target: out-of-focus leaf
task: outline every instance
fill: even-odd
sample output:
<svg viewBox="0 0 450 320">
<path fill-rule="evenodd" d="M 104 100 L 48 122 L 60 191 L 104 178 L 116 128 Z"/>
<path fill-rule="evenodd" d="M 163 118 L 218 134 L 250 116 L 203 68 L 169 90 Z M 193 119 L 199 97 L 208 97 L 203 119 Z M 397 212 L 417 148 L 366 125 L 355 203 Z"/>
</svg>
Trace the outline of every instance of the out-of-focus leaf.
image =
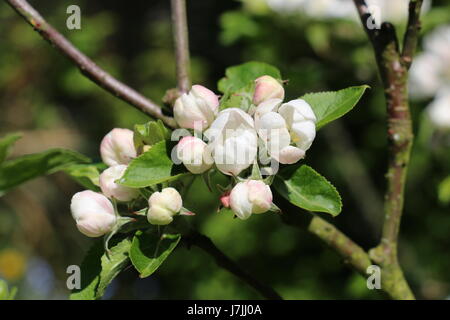
<svg viewBox="0 0 450 320">
<path fill-rule="evenodd" d="M 5 280 L 0 279 L 0 301 L 3 300 L 12 300 L 14 299 L 17 292 L 17 287 L 13 287 L 10 289 L 9 290 L 8 285 Z"/>
<path fill-rule="evenodd" d="M 70 166 L 70 165 L 90 162 L 90 159 L 76 152 L 63 149 L 52 149 L 41 153 L 25 155 L 12 160 L 5 161 L 0 166 L 0 194 L 22 183 L 42 175 L 54 173 Z"/>
<path fill-rule="evenodd" d="M 123 176 L 119 181 L 119 183 L 125 186 L 136 188 L 141 188 L 173 180 L 179 178 L 182 174 L 173 173 L 173 163 L 168 153 L 167 145 L 166 141 L 160 141 L 152 146 L 151 148 L 140 156 L 132 160 Z"/>
<path fill-rule="evenodd" d="M 337 216 L 341 212 L 342 208 L 341 198 L 335 187 L 322 176 L 313 169 L 305 164 L 297 168 L 288 168 L 279 174 L 274 181 L 273 185 L 277 191 L 285 198 L 293 204 L 308 211 L 329 213 L 333 216 Z"/>
<path fill-rule="evenodd" d="M 100 191 L 99 184 L 99 178 L 100 172 L 99 174 L 98 166 L 93 164 L 76 164 L 64 169 L 64 173 L 65 172 L 81 185 L 87 189 L 95 191 Z"/>
<path fill-rule="evenodd" d="M 181 238 L 181 234 L 165 234 L 159 235 L 155 232 L 145 233 L 139 230 L 133 238 L 130 254 L 130 256 L 133 266 L 139 271 L 141 279 L 147 277 L 154 273 L 167 258 L 177 245 Z"/>
<path fill-rule="evenodd" d="M 8 155 L 10 149 L 15 142 L 23 136 L 19 133 L 13 133 L 7 135 L 1 139 L 0 140 L 0 164 L 5 160 Z"/>
<path fill-rule="evenodd" d="M 257 22 L 253 20 L 251 16 L 244 12 L 240 10 L 238 11 L 234 11 L 226 12 L 222 15 L 220 19 L 220 23 L 222 27 L 222 32 L 220 36 L 221 42 L 225 45 L 230 45 L 234 43 L 241 38 L 246 37 L 254 37 L 258 34 L 259 28 Z"/>
<path fill-rule="evenodd" d="M 449 176 L 446 178 L 439 184 L 438 189 L 438 197 L 440 202 L 444 204 L 449 204 L 450 202 L 450 176 Z"/>
<path fill-rule="evenodd" d="M 364 85 L 360 86 L 351 87 L 337 91 L 322 92 L 316 93 L 310 93 L 300 97 L 310 104 L 317 118 L 317 129 L 319 129 L 328 123 L 341 117 L 352 109 L 358 102 L 364 93 L 368 86 Z"/>
</svg>

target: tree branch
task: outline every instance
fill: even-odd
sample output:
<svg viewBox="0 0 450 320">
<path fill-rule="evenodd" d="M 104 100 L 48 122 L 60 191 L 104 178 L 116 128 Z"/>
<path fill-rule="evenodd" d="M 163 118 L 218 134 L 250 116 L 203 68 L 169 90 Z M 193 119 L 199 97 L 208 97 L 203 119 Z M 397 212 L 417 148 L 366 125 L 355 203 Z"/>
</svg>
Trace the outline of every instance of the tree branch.
<svg viewBox="0 0 450 320">
<path fill-rule="evenodd" d="M 404 201 L 404 192 L 413 139 L 412 123 L 409 109 L 408 90 L 408 71 L 417 42 L 418 31 L 420 24 L 419 17 L 422 0 L 410 0 L 408 29 L 405 35 L 403 55 L 400 53 L 399 46 L 394 26 L 390 23 L 384 22 L 379 30 L 372 30 L 368 28 L 367 21 L 371 14 L 367 12 L 367 6 L 364 0 L 353 0 L 358 11 L 364 27 L 372 43 L 384 88 L 387 108 L 389 159 L 387 177 L 387 188 L 385 196 L 385 217 L 382 234 L 382 238 L 380 244 L 369 252 L 371 259 L 382 267 L 383 273 L 383 285 L 392 298 L 399 299 L 415 299 L 404 277 L 398 259 L 397 251 L 399 230 Z"/>
<path fill-rule="evenodd" d="M 176 124 L 173 118 L 163 115 L 160 107 L 156 104 L 133 89 L 113 77 L 94 63 L 94 62 L 82 53 L 72 44 L 46 21 L 26 0 L 5 0 L 10 6 L 32 26 L 40 35 L 74 63 L 78 67 L 82 73 L 102 88 L 154 118 L 160 119 L 168 126 L 175 128 Z"/>
<path fill-rule="evenodd" d="M 282 297 L 272 288 L 259 281 L 243 270 L 234 262 L 229 258 L 219 249 L 215 245 L 211 240 L 211 239 L 195 231 L 191 231 L 190 233 L 183 237 L 183 241 L 185 241 L 188 246 L 194 245 L 201 249 L 213 257 L 218 265 L 233 274 L 261 294 L 264 298 L 272 300 L 282 300 Z"/>
<path fill-rule="evenodd" d="M 304 229 L 306 227 L 309 232 L 316 236 L 342 257 L 343 261 L 354 269 L 363 276 L 367 277 L 367 269 L 372 263 L 370 258 L 367 252 L 337 228 L 319 216 L 313 214 L 308 217 L 308 216 L 295 213 L 283 212 L 281 215 L 282 221 L 286 224 Z"/>
<path fill-rule="evenodd" d="M 173 35 L 176 57 L 176 69 L 179 92 L 184 93 L 188 92 L 191 86 L 190 79 L 190 56 L 189 52 L 188 29 L 187 25 L 186 2 L 185 0 L 171 0 L 172 16 L 172 21 Z"/>
</svg>

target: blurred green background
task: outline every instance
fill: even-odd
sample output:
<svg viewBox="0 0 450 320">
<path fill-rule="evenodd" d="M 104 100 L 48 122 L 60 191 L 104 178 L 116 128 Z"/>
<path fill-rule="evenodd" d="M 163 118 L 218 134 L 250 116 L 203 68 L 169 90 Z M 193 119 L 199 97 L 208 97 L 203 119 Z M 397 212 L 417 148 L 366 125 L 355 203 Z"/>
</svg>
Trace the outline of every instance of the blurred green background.
<svg viewBox="0 0 450 320">
<path fill-rule="evenodd" d="M 263 0 L 232 1 L 188 0 L 188 9 L 193 82 L 203 84 L 214 90 L 226 67 L 251 60 L 263 61 L 279 67 L 287 84 L 287 98 L 296 98 L 307 92 L 340 89 L 353 85 L 368 84 L 372 87 L 354 110 L 342 119 L 320 131 L 305 161 L 325 176 L 337 187 L 343 198 L 344 211 L 332 221 L 366 249 L 376 246 L 380 233 L 387 152 L 384 98 L 371 48 L 357 20 L 338 18 L 314 18 L 300 12 L 274 13 Z M 74 66 L 44 41 L 4 2 L 0 2 L 0 136 L 20 130 L 25 135 L 14 147 L 13 156 L 42 151 L 52 147 L 71 148 L 99 161 L 98 145 L 103 136 L 114 127 L 132 128 L 134 124 L 149 121 L 147 117 L 104 91 L 83 77 Z M 102 67 L 160 104 L 165 91 L 176 86 L 169 0 L 101 1 L 65 0 L 61 1 L 30 1 L 53 26 Z M 257 278 L 272 286 L 286 299 L 385 299 L 381 291 L 367 289 L 364 279 L 348 268 L 336 254 L 306 231 L 287 226 L 274 214 L 256 215 L 244 221 L 204 209 L 195 217 L 199 229 L 213 239 L 217 246 Z M 66 299 L 69 292 L 66 288 L 66 266 L 79 263 L 93 241 L 78 232 L 69 211 L 70 198 L 80 187 L 62 173 L 32 180 L 0 198 L 0 278 L 18 288 L 17 299 Z M 419 299 L 444 299 L 450 296 L 450 206 L 438 198 L 438 186 L 450 172 L 450 141 L 448 133 L 432 130 L 422 113 L 430 100 L 414 101 L 412 107 L 416 137 L 406 194 L 405 213 L 401 229 L 400 256 L 405 274 Z M 197 249 L 180 246 L 154 275 L 141 280 L 132 267 L 126 270 L 108 288 L 105 299 L 260 299 L 259 295 L 232 275 L 216 266 L 212 258 Z M 450 22 L 450 2 L 435 0 L 423 18 L 425 35 L 439 25 Z M 68 30 L 66 8 L 72 4 L 80 5 L 82 12 L 82 30 Z M 205 187 L 198 183 L 192 186 L 193 202 L 211 202 Z M 308 214 L 277 199 L 284 210 L 295 210 L 302 216 Z M 397 21 L 399 33 L 404 30 L 404 20 Z"/>
</svg>

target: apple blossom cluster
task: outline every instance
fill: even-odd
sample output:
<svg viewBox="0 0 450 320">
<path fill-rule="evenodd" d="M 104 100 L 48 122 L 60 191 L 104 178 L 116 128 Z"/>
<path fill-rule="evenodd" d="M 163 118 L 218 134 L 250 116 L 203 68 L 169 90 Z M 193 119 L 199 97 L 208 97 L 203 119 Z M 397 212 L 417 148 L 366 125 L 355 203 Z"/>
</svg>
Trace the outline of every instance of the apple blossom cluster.
<svg viewBox="0 0 450 320">
<path fill-rule="evenodd" d="M 189 92 L 181 95 L 174 103 L 174 118 L 180 128 L 191 135 L 185 135 L 176 145 L 172 153 L 172 162 L 183 165 L 194 175 L 203 174 L 213 168 L 232 178 L 233 183 L 227 187 L 220 200 L 223 206 L 231 209 L 238 218 L 247 220 L 251 215 L 278 210 L 272 201 L 272 193 L 270 187 L 262 177 L 258 163 L 265 165 L 269 163 L 293 164 L 302 159 L 314 140 L 316 132 L 316 116 L 307 102 L 299 98 L 283 103 L 285 93 L 282 83 L 266 74 L 256 79 L 250 108 L 247 112 L 237 107 L 229 108 L 219 111 L 219 99 L 212 91 L 200 85 L 194 85 Z M 134 142 L 134 133 L 127 129 L 115 128 L 104 137 L 100 146 L 101 159 L 108 167 L 99 176 L 100 193 L 88 190 L 76 193 L 72 198 L 71 211 L 80 232 L 90 237 L 96 237 L 115 232 L 120 226 L 121 217 L 117 211 L 117 203 L 129 203 L 145 195 L 139 189 L 124 186 L 119 183 L 132 160 L 138 156 Z M 183 200 L 179 192 L 173 187 L 166 187 L 159 191 L 155 191 L 147 198 L 148 208 L 146 215 L 148 222 L 153 225 L 169 225 L 178 214 L 193 215 L 183 207 Z M 257 168 L 258 174 L 248 175 L 246 169 L 252 166 Z M 277 170 L 265 170 L 273 176 Z M 151 150 L 151 145 L 143 150 Z"/>
<path fill-rule="evenodd" d="M 292 164 L 302 159 L 314 140 L 316 132 L 316 116 L 308 103 L 300 98 L 283 103 L 284 91 L 282 84 L 272 77 L 265 75 L 255 80 L 255 89 L 252 101 L 252 106 L 248 112 L 236 107 L 218 111 L 219 103 L 216 95 L 211 91 L 198 85 L 193 86 L 191 91 L 182 95 L 175 103 L 174 111 L 175 119 L 181 128 L 194 129 L 197 133 L 202 133 L 206 142 L 197 136 L 186 136 L 179 141 L 176 150 L 174 162 L 182 162 L 191 173 L 200 174 L 208 170 L 214 165 L 225 175 L 236 176 L 259 160 L 263 164 L 273 163 Z"/>
<path fill-rule="evenodd" d="M 252 214 L 262 213 L 274 208 L 270 187 L 261 180 L 247 179 L 238 176 L 253 165 L 260 163 L 264 165 L 271 164 L 270 168 L 264 168 L 266 173 L 275 174 L 277 169 L 272 164 L 294 164 L 304 157 L 306 152 L 310 147 L 316 135 L 316 117 L 310 105 L 302 99 L 296 99 L 283 103 L 285 93 L 282 84 L 271 76 L 265 75 L 255 79 L 255 87 L 251 106 L 247 112 L 237 107 L 229 108 L 219 111 L 219 100 L 213 92 L 199 85 L 194 85 L 190 91 L 177 99 L 174 106 L 175 119 L 180 127 L 186 129 L 194 129 L 196 136 L 186 136 L 181 139 L 175 148 L 174 162 L 183 164 L 192 174 L 201 174 L 209 170 L 214 166 L 224 174 L 235 177 L 239 182 L 221 197 L 222 204 L 226 207 L 230 207 L 239 219 L 247 219 Z M 203 139 L 197 136 L 203 133 Z"/>
</svg>

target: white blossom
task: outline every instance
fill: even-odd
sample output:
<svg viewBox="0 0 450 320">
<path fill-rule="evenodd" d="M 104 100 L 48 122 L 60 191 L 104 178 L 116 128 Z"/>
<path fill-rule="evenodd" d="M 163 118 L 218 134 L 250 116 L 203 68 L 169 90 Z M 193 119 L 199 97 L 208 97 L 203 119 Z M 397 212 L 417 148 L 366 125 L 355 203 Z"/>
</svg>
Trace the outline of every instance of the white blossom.
<svg viewBox="0 0 450 320">
<path fill-rule="evenodd" d="M 430 120 L 436 128 L 446 130 L 450 129 L 450 89 L 446 90 L 439 91 L 435 98 L 429 105 L 427 108 L 427 112 Z"/>
<path fill-rule="evenodd" d="M 204 134 L 209 140 L 209 146 L 215 163 L 218 169 L 224 174 L 237 176 L 243 170 L 249 167 L 255 160 L 257 153 L 257 135 L 254 126 L 253 118 L 242 110 L 237 108 L 229 108 L 221 112 L 211 126 Z"/>
<path fill-rule="evenodd" d="M 293 100 L 283 104 L 279 107 L 280 101 L 274 99 L 258 107 L 255 112 L 255 120 L 259 136 L 264 143 L 269 155 L 281 163 L 286 164 L 292 164 L 304 157 L 305 153 L 310 147 L 315 137 L 316 130 L 315 126 L 316 118 L 310 106 L 304 100 L 300 99 Z"/>
</svg>

